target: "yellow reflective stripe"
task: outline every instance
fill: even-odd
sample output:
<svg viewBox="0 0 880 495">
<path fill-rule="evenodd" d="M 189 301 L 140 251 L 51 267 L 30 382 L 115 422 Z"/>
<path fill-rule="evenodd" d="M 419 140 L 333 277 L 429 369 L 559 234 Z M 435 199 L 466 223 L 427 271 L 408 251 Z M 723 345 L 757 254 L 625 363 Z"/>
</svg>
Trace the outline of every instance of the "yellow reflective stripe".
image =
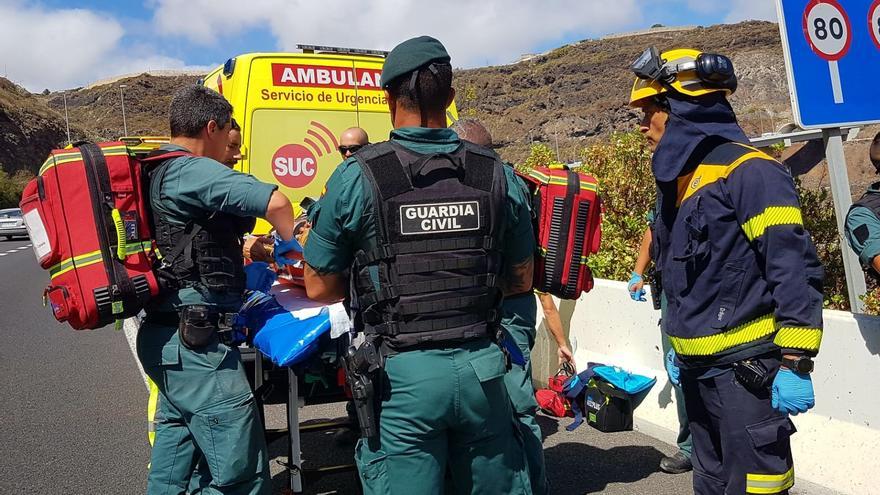
<svg viewBox="0 0 880 495">
<path fill-rule="evenodd" d="M 534 170 L 529 171 L 530 176 L 537 179 L 542 182 L 557 185 L 567 185 L 568 182 L 566 177 L 550 176 Z M 595 182 L 586 181 L 581 178 L 580 185 L 580 189 L 594 192 L 598 192 L 598 184 Z"/>
<path fill-rule="evenodd" d="M 796 206 L 772 206 L 766 208 L 763 212 L 749 219 L 742 227 L 742 228 L 750 242 L 762 236 L 768 227 L 783 225 L 804 225 L 800 208 Z"/>
<path fill-rule="evenodd" d="M 158 407 L 159 391 L 158 387 L 148 376 L 147 378 L 149 389 L 149 394 L 147 411 L 148 429 L 148 439 L 151 446 L 153 446 L 155 439 L 156 412 Z"/>
<path fill-rule="evenodd" d="M 151 242 L 145 242 L 134 244 L 126 244 L 126 256 L 130 256 L 142 252 L 148 252 L 152 246 Z"/>
<path fill-rule="evenodd" d="M 781 327 L 774 339 L 774 343 L 783 348 L 790 348 L 811 351 L 818 351 L 821 343 L 823 333 L 822 329 L 814 328 Z"/>
<path fill-rule="evenodd" d="M 677 353 L 686 356 L 709 356 L 734 347 L 761 339 L 775 332 L 775 320 L 772 314 L 761 317 L 718 334 L 693 338 L 670 337 L 671 344 Z"/>
<path fill-rule="evenodd" d="M 75 257 L 64 260 L 49 268 L 50 278 L 54 278 L 67 272 L 73 269 L 91 265 L 96 263 L 102 261 L 101 250 L 83 254 Z"/>
<path fill-rule="evenodd" d="M 726 178 L 737 168 L 742 164 L 751 159 L 758 158 L 775 161 L 772 157 L 762 152 L 756 150 L 745 154 L 735 160 L 729 164 L 712 164 L 704 163 L 699 165 L 692 173 L 678 179 L 678 200 L 677 204 L 680 205 L 699 190 L 721 179 Z M 749 149 L 753 148 L 742 146 Z"/>
<path fill-rule="evenodd" d="M 68 152 L 51 155 L 43 164 L 40 169 L 38 175 L 41 175 L 49 169 L 62 164 L 80 161 L 83 159 L 79 151 L 75 152 Z M 102 152 L 106 156 L 117 156 L 128 155 L 129 153 L 126 147 L 122 146 L 114 146 L 116 147 L 101 148 Z"/>
<path fill-rule="evenodd" d="M 775 494 L 788 489 L 794 485 L 795 478 L 793 467 L 785 473 L 777 475 L 757 474 L 747 473 L 746 486 L 746 493 L 755 494 Z"/>
<path fill-rule="evenodd" d="M 79 161 L 83 160 L 79 153 L 75 153 L 69 154 L 65 153 L 65 154 L 54 155 L 48 159 L 44 163 L 41 167 L 38 175 L 41 175 L 49 169 L 61 164 Z"/>
</svg>

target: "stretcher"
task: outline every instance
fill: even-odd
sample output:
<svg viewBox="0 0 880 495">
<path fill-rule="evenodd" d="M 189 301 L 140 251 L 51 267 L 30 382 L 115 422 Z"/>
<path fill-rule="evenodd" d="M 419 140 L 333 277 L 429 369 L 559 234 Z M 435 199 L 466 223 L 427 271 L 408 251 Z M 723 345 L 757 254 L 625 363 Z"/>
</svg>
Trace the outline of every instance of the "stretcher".
<svg viewBox="0 0 880 495">
<path fill-rule="evenodd" d="M 309 355 L 288 366 L 280 366 L 258 349 L 251 347 L 241 349 L 242 360 L 249 375 L 265 427 L 265 405 L 285 403 L 287 407 L 286 428 L 266 429 L 267 442 L 270 443 L 283 438 L 287 438 L 288 460 L 284 464 L 289 476 L 289 490 L 294 493 L 302 493 L 304 485 L 326 475 L 356 471 L 353 463 L 331 466 L 304 466 L 301 450 L 301 434 L 356 427 L 347 419 L 305 424 L 300 424 L 299 409 L 305 406 L 349 401 L 344 384 L 344 376 L 340 371 L 340 360 L 349 344 L 349 332 L 336 328 L 334 332 L 327 324 L 326 329 L 321 332 L 316 345 L 311 348 Z M 329 307 L 310 300 L 306 297 L 304 290 L 296 286 L 276 283 L 271 292 L 279 303 L 295 316 L 312 319 L 312 324 L 321 326 L 321 318 L 329 319 Z M 275 360 L 284 350 L 275 348 L 271 351 Z"/>
</svg>

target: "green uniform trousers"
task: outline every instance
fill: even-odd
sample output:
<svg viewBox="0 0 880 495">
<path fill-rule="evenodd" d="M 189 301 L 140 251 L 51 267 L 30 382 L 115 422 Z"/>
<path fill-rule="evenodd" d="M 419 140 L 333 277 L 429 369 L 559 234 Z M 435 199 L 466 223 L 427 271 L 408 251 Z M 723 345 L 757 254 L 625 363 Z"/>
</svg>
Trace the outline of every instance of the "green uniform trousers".
<svg viewBox="0 0 880 495">
<path fill-rule="evenodd" d="M 444 477 L 448 468 L 452 481 L 451 492 L 457 494 L 531 495 L 519 431 L 516 427 L 503 379 L 506 369 L 503 355 L 497 345 L 486 340 L 468 342 L 454 348 L 410 350 L 386 358 L 379 390 L 382 396 L 378 437 L 369 441 L 362 439 L 358 442 L 355 456 L 365 495 L 444 495 Z"/>
<path fill-rule="evenodd" d="M 145 372 L 159 386 L 160 398 L 156 418 L 156 433 L 147 488 L 147 495 L 176 495 L 185 493 L 198 461 L 203 458 L 209 470 L 209 480 L 204 479 L 202 494 L 269 494 L 271 487 L 266 443 L 263 429 L 249 384 L 242 366 L 238 349 L 228 347 L 216 340 L 202 349 L 190 350 L 180 343 L 176 328 L 145 322 L 140 328 L 137 339 L 137 353 Z"/>
<path fill-rule="evenodd" d="M 525 453 L 530 476 L 533 495 L 543 495 L 548 493 L 543 445 L 542 432 L 536 418 L 538 406 L 532 381 L 532 368 L 530 354 L 535 342 L 536 334 L 535 323 L 537 307 L 534 295 L 530 293 L 511 302 L 511 307 L 505 306 L 503 328 L 521 351 L 525 360 L 525 366 L 513 364 L 504 379 L 523 440 Z"/>
</svg>

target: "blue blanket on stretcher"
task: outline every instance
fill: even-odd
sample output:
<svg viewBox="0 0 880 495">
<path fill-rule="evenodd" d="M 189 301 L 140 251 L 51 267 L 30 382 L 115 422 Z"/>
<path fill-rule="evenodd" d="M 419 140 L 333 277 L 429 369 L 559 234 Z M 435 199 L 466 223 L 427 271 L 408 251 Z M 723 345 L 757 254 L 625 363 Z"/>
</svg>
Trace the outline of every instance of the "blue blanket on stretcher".
<svg viewBox="0 0 880 495">
<path fill-rule="evenodd" d="M 273 296 L 257 291 L 252 291 L 239 313 L 245 318 L 246 324 L 251 331 L 253 346 L 279 366 L 289 366 L 300 363 L 310 357 L 317 349 L 320 336 L 331 329 L 329 310 L 325 307 L 304 317 L 299 317 L 282 307 Z"/>
</svg>

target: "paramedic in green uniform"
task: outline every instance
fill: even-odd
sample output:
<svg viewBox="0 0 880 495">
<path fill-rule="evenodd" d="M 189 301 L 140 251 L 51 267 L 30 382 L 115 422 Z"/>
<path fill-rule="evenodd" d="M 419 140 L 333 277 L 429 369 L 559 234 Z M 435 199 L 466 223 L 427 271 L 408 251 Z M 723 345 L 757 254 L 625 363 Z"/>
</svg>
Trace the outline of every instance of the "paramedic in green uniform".
<svg viewBox="0 0 880 495">
<path fill-rule="evenodd" d="M 227 147 L 232 107 L 220 94 L 200 86 L 188 86 L 175 94 L 170 107 L 171 144 L 163 146 L 162 151 L 182 151 L 194 155 L 168 159 L 149 169 L 150 198 L 158 248 L 164 262 L 156 270 L 164 285 L 159 297 L 149 304 L 137 338 L 137 353 L 144 370 L 159 388 L 160 396 L 147 490 L 147 494 L 184 494 L 198 460 L 203 457 L 209 472 L 201 475 L 202 494 L 268 494 L 271 488 L 264 432 L 236 346 L 225 344 L 223 320 L 241 307 L 244 282 L 240 237 L 258 215 L 269 221 L 285 240 L 293 237 L 293 214 L 290 202 L 274 186 L 232 170 L 221 163 Z M 290 251 L 290 242 L 276 241 L 281 251 Z"/>
<path fill-rule="evenodd" d="M 450 470 L 454 494 L 531 494 L 527 468 L 504 380 L 507 364 L 500 348 L 487 334 L 487 327 L 497 331 L 500 303 L 496 297 L 490 324 L 477 305 L 493 302 L 490 296 L 463 308 L 447 304 L 443 309 L 484 332 L 471 334 L 469 338 L 445 339 L 466 327 L 449 327 L 450 318 L 436 315 L 436 304 L 444 304 L 470 290 L 480 290 L 461 279 L 467 265 L 486 265 L 499 254 L 502 261 L 496 268 L 499 290 L 507 294 L 525 292 L 531 288 L 534 244 L 527 202 L 510 168 L 504 166 L 491 151 L 460 141 L 454 131 L 446 128 L 446 109 L 454 99 L 450 58 L 440 41 L 425 36 L 402 42 L 387 56 L 381 79 L 388 100 L 393 126 L 390 142 L 369 145 L 341 164 L 328 183 L 325 195 L 310 210 L 312 228 L 305 252 L 305 283 L 310 298 L 329 302 L 344 298 L 351 283 L 356 328 L 364 328 L 369 340 L 383 324 L 369 321 L 374 310 L 391 319 L 417 304 L 410 295 L 421 283 L 398 287 L 399 296 L 368 305 L 366 300 L 390 289 L 382 285 L 390 272 L 400 273 L 430 264 L 447 265 L 450 252 L 463 258 L 462 270 L 444 270 L 445 277 L 464 284 L 460 290 L 448 290 L 447 280 L 428 279 L 427 283 L 439 282 L 440 294 L 423 293 L 416 297 L 449 296 L 453 299 L 434 300 L 415 320 L 393 320 L 388 328 L 399 329 L 399 333 L 380 333 L 385 365 L 376 382 L 379 399 L 377 436 L 358 441 L 356 458 L 365 494 L 415 495 L 444 493 L 444 474 Z M 474 201 L 501 215 L 500 221 L 471 217 L 473 210 L 455 202 L 464 196 L 452 194 L 445 198 L 451 217 L 442 219 L 449 229 L 466 228 L 439 237 L 435 232 L 380 246 L 376 245 L 390 235 L 384 227 L 400 220 L 394 235 L 409 236 L 412 229 L 436 227 L 431 218 L 405 223 L 410 214 L 415 215 L 411 205 L 394 203 L 400 198 L 424 205 L 443 202 L 435 194 L 444 187 L 481 198 Z M 467 238 L 487 224 L 499 229 L 497 245 L 486 237 Z M 428 337 L 419 344 L 388 351 L 399 340 L 414 335 Z M 451 239 L 457 246 L 483 243 L 484 255 L 442 244 Z M 468 184 L 484 185 L 488 176 L 493 188 L 469 188 Z M 496 280 L 484 273 L 469 280 Z M 385 194 L 389 183 L 400 195 Z M 363 284 L 377 290 L 365 295 Z M 451 167 L 465 156 L 459 170 Z M 376 166 L 379 158 L 386 160 L 384 168 Z M 461 178 L 446 174 L 461 171 Z M 394 150 L 377 156 L 378 150 Z M 438 325 L 445 334 L 435 333 Z"/>
</svg>

